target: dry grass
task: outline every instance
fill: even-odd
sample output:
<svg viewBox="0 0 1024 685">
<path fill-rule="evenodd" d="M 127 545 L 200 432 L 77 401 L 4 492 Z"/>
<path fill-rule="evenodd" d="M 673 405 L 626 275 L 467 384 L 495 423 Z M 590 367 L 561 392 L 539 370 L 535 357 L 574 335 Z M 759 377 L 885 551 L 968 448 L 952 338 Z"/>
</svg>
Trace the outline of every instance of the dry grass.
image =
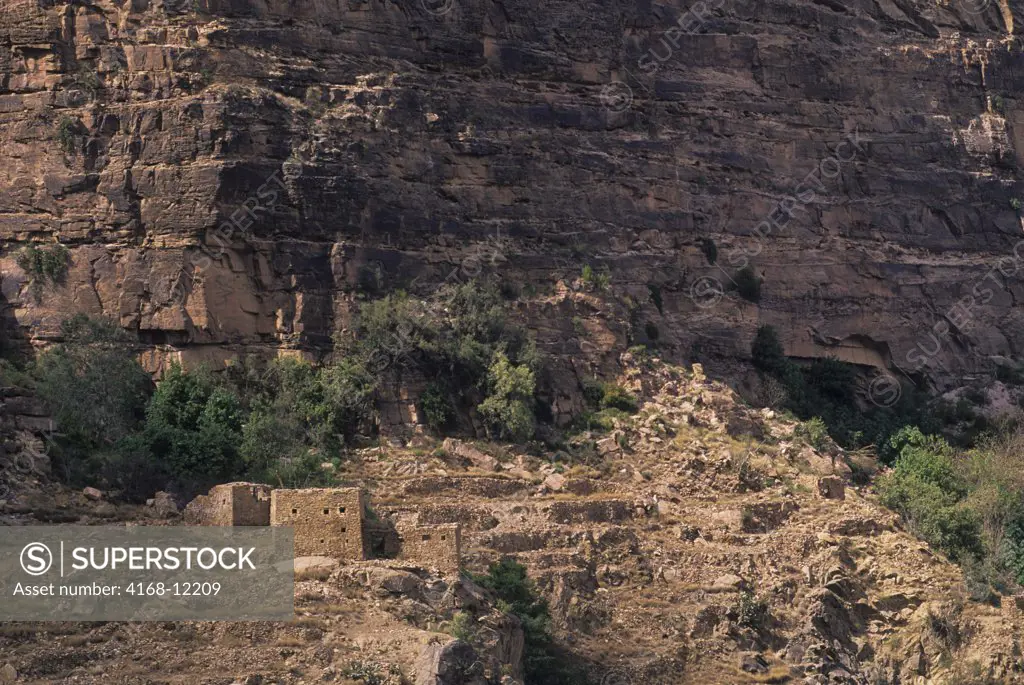
<svg viewBox="0 0 1024 685">
<path fill-rule="evenodd" d="M 298 617 L 289 622 L 289 626 L 305 628 L 316 628 L 321 630 L 325 630 L 329 627 L 326 621 L 322 619 L 310 616 L 305 616 L 301 617 Z"/>
<path fill-rule="evenodd" d="M 740 683 L 752 683 L 775 684 L 792 682 L 792 674 L 789 666 L 778 665 L 771 668 L 766 672 L 761 674 L 751 674 L 738 669 L 735 672 L 737 677 L 731 682 Z"/>
<path fill-rule="evenodd" d="M 333 569 L 315 568 L 305 569 L 295 572 L 295 582 L 314 580 L 319 581 L 325 581 L 329 579 Z"/>
</svg>

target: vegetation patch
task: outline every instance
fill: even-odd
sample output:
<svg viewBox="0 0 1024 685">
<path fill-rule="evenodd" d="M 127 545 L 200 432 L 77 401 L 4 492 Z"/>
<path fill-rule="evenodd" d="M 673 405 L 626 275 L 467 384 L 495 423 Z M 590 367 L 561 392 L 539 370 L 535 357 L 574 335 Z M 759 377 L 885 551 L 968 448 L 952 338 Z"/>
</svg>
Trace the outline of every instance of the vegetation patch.
<svg viewBox="0 0 1024 685">
<path fill-rule="evenodd" d="M 40 247 L 32 245 L 21 248 L 16 257 L 16 263 L 29 277 L 32 284 L 37 285 L 44 283 L 58 284 L 63 283 L 66 277 L 70 261 L 70 251 L 62 243 Z"/>
<path fill-rule="evenodd" d="M 736 272 L 733 277 L 733 282 L 734 286 L 741 297 L 749 302 L 756 303 L 760 301 L 761 295 L 761 278 L 757 276 L 752 267 L 746 266 Z"/>
<path fill-rule="evenodd" d="M 58 125 L 57 138 L 58 145 L 64 153 L 70 156 L 75 156 L 77 145 L 77 135 L 81 125 L 79 120 L 69 116 L 64 116 L 60 121 Z"/>
<path fill-rule="evenodd" d="M 506 558 L 491 565 L 486 574 L 473 576 L 474 581 L 495 593 L 498 599 L 498 609 L 516 616 L 522 621 L 525 642 L 524 653 L 525 681 L 534 685 L 583 685 L 589 682 L 584 670 L 573 663 L 569 655 L 555 644 L 551 632 L 551 617 L 548 605 L 527 575 L 526 567 L 513 559 Z"/>
</svg>

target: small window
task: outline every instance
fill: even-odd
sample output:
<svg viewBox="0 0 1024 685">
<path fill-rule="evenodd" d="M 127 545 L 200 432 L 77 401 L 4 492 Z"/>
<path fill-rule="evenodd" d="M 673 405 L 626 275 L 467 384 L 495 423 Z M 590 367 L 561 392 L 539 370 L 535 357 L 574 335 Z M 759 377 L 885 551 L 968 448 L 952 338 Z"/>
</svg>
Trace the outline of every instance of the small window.
<svg viewBox="0 0 1024 685">
<path fill-rule="evenodd" d="M 319 542 L 320 544 L 324 544 L 325 542 L 325 540 L 324 539 L 320 539 Z"/>
<path fill-rule="evenodd" d="M 298 514 L 298 509 L 296 508 L 292 508 L 292 513 L 293 515 Z"/>
<path fill-rule="evenodd" d="M 347 528 L 342 526 L 341 531 L 343 533 L 347 532 Z"/>
<path fill-rule="evenodd" d="M 329 510 L 330 509 L 326 508 L 322 510 L 324 515 L 328 515 L 329 514 Z"/>
<path fill-rule="evenodd" d="M 445 541 L 446 539 L 446 535 L 442 534 L 440 539 L 442 540 L 440 541 Z"/>
<path fill-rule="evenodd" d="M 422 536 L 422 541 L 428 541 L 430 540 L 430 536 L 429 534 L 425 534 L 423 535 Z"/>
<path fill-rule="evenodd" d="M 344 514 L 346 510 L 345 507 L 339 507 L 338 509 L 338 513 L 340 514 Z"/>
</svg>

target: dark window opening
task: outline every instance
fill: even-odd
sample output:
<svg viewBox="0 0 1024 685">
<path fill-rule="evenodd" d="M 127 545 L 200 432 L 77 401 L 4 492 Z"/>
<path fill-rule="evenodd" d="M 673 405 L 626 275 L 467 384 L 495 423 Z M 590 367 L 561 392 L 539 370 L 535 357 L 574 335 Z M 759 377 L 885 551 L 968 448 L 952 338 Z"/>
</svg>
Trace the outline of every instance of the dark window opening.
<svg viewBox="0 0 1024 685">
<path fill-rule="evenodd" d="M 340 514 L 344 514 L 346 510 L 345 507 L 339 507 L 338 509 L 338 513 Z"/>
<path fill-rule="evenodd" d="M 323 511 L 324 516 L 329 514 L 329 510 L 330 509 L 326 508 Z"/>
<path fill-rule="evenodd" d="M 426 534 L 422 536 L 422 541 L 429 541 L 431 536 Z"/>
<path fill-rule="evenodd" d="M 292 510 L 292 514 L 294 515 L 298 513 L 298 509 L 297 508 L 293 508 Z"/>
</svg>

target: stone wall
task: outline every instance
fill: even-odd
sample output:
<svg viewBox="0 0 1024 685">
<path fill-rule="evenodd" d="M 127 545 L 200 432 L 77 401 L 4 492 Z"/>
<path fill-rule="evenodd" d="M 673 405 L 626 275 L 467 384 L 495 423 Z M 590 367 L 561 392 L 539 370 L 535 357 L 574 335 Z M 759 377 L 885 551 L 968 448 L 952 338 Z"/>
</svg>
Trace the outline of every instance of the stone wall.
<svg viewBox="0 0 1024 685">
<path fill-rule="evenodd" d="M 427 526 L 416 526 L 404 528 L 399 531 L 401 548 L 400 559 L 452 572 L 459 570 L 461 555 L 461 527 L 458 523 Z"/>
<path fill-rule="evenodd" d="M 363 520 L 363 551 L 365 559 L 393 559 L 399 556 L 401 549 L 401 544 L 398 532 L 393 524 L 387 521 L 371 520 Z"/>
<path fill-rule="evenodd" d="M 269 486 L 250 483 L 231 483 L 214 486 L 207 495 L 200 495 L 187 505 L 184 514 L 185 524 L 212 526 L 265 526 L 270 525 L 271 490 Z"/>
<path fill-rule="evenodd" d="M 364 546 L 362 528 L 365 502 L 362 492 L 357 488 L 274 490 L 271 495 L 270 524 L 276 526 L 292 526 L 295 531 L 295 556 L 325 556 L 343 559 L 364 559 Z"/>
</svg>

